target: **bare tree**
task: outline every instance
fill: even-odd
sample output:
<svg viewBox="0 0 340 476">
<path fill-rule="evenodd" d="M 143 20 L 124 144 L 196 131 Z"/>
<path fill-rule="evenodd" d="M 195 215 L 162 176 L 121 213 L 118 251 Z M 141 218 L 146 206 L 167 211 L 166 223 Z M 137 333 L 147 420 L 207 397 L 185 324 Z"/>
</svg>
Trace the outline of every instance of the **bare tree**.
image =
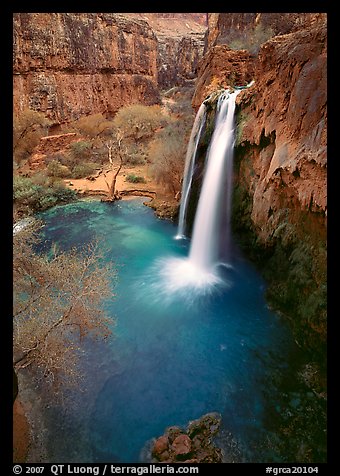
<svg viewBox="0 0 340 476">
<path fill-rule="evenodd" d="M 119 191 L 116 191 L 116 183 L 119 172 L 121 171 L 126 153 L 126 149 L 123 149 L 122 143 L 123 137 L 123 133 L 118 130 L 115 138 L 105 142 L 105 144 L 108 150 L 108 158 L 110 166 L 110 170 L 112 174 L 111 182 L 109 183 L 106 178 L 108 173 L 104 173 L 104 179 L 108 189 L 108 196 L 107 200 L 112 201 L 120 198 Z"/>
<path fill-rule="evenodd" d="M 112 295 L 109 277 L 112 273 L 112 267 L 99 261 L 101 256 L 98 249 L 98 243 L 92 243 L 79 252 L 74 249 L 68 252 L 58 252 L 54 246 L 51 256 L 34 253 L 32 245 L 37 239 L 35 232 L 37 226 L 27 227 L 14 235 L 13 285 L 14 293 L 13 319 L 14 355 L 14 368 L 17 372 L 24 368 L 34 367 L 36 374 L 57 386 L 66 376 L 68 383 L 76 382 L 79 373 L 77 362 L 80 356 L 81 345 L 86 336 L 105 338 L 110 334 L 113 321 L 107 317 L 101 305 L 104 299 Z"/>
</svg>

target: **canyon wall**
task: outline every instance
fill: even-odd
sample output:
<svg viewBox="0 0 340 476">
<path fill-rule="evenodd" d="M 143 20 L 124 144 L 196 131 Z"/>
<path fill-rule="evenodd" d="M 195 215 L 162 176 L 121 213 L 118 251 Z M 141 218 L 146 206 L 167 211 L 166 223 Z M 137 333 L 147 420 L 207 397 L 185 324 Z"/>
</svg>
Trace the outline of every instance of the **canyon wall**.
<svg viewBox="0 0 340 476">
<path fill-rule="evenodd" d="M 226 88 L 232 86 L 245 85 L 251 81 L 254 77 L 255 57 L 245 50 L 236 51 L 231 49 L 225 45 L 218 45 L 210 48 L 198 64 L 198 77 L 195 86 L 195 90 L 192 101 L 193 108 L 197 111 L 200 105 L 207 96 L 218 88 Z"/>
<path fill-rule="evenodd" d="M 18 113 L 28 108 L 43 112 L 56 124 L 76 119 L 82 115 L 98 113 L 114 114 L 121 106 L 137 102 L 149 105 L 159 102 L 157 70 L 157 39 L 149 25 L 141 19 L 127 18 L 119 14 L 105 13 L 100 14 L 84 13 L 18 13 L 14 15 L 13 62 L 14 84 L 14 111 Z"/>
<path fill-rule="evenodd" d="M 19 113 L 27 108 L 42 112 L 57 125 L 76 119 L 83 115 L 101 113 L 111 116 L 122 106 L 134 103 L 150 105 L 160 102 L 160 90 L 176 86 L 191 85 L 196 77 L 197 65 L 203 54 L 206 14 L 116 13 L 17 13 L 14 17 L 13 62 L 14 112 Z"/>
<path fill-rule="evenodd" d="M 260 267 L 268 283 L 267 296 L 271 305 L 285 314 L 290 320 L 298 342 L 313 352 L 313 356 L 324 355 L 326 344 L 326 252 L 327 188 L 327 19 L 325 14 L 314 14 L 295 21 L 290 33 L 275 36 L 262 45 L 257 57 L 248 63 L 244 62 L 244 70 L 253 71 L 254 85 L 240 92 L 237 98 L 237 134 L 235 160 L 233 217 L 233 229 L 239 243 Z M 204 56 L 205 68 L 200 68 L 193 103 L 194 108 L 213 85 L 213 79 L 231 84 L 225 66 L 218 68 L 213 54 L 225 45 L 217 45 L 210 48 Z M 208 80 L 202 81 L 204 75 Z"/>
<path fill-rule="evenodd" d="M 302 27 L 317 21 L 323 16 L 319 13 L 264 13 L 212 13 L 208 14 L 208 27 L 205 38 L 205 52 L 210 48 L 216 45 L 224 44 L 228 45 L 233 40 L 237 38 L 243 38 L 251 33 L 256 27 L 261 25 L 263 30 L 271 30 L 273 36 L 285 34 L 302 28 Z"/>
<path fill-rule="evenodd" d="M 139 18 L 147 21 L 150 26 L 153 30 L 158 40 L 158 84 L 160 89 L 166 89 L 177 86 L 191 85 L 196 77 L 198 62 L 202 58 L 205 43 L 206 21 L 207 14 L 197 13 L 123 13 L 130 18 Z"/>
</svg>

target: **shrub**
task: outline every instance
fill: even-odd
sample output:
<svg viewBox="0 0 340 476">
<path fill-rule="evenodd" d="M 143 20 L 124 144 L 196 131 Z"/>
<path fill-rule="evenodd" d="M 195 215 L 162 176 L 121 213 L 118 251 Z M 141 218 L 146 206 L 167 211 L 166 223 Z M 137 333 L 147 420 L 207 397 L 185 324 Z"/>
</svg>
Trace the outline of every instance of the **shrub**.
<svg viewBox="0 0 340 476">
<path fill-rule="evenodd" d="M 180 191 L 183 174 L 184 166 L 189 130 L 181 120 L 169 125 L 157 134 L 157 136 L 150 146 L 151 168 L 151 172 L 156 181 L 163 185 L 174 193 Z"/>
<path fill-rule="evenodd" d="M 91 154 L 92 144 L 90 141 L 78 141 L 71 143 L 69 148 L 72 156 L 77 159 L 82 159 L 89 158 Z"/>
<path fill-rule="evenodd" d="M 143 176 L 139 176 L 132 174 L 130 174 L 126 176 L 125 180 L 132 183 L 146 183 L 146 181 L 144 177 Z"/>
<path fill-rule="evenodd" d="M 105 118 L 101 113 L 91 115 L 82 117 L 73 123 L 73 127 L 78 131 L 84 136 L 91 138 L 95 138 L 99 135 L 111 135 L 113 131 L 114 127 L 113 122 Z"/>
<path fill-rule="evenodd" d="M 13 198 L 16 205 L 23 206 L 27 209 L 33 211 L 43 210 L 61 202 L 67 202 L 75 199 L 76 195 L 75 191 L 65 187 L 62 183 L 54 183 L 46 187 L 46 186 L 35 184 L 32 179 L 24 177 L 17 177 L 14 177 L 13 186 Z"/>
<path fill-rule="evenodd" d="M 59 162 L 57 160 L 53 160 L 48 164 L 47 169 L 47 174 L 52 177 L 64 178 L 69 177 L 70 177 L 71 173 L 70 169 L 65 165 L 63 165 Z"/>
<path fill-rule="evenodd" d="M 96 164 L 92 163 L 81 163 L 83 164 L 79 164 L 75 165 L 72 169 L 72 173 L 71 174 L 73 178 L 82 178 L 87 176 L 93 173 L 95 168 L 96 168 Z"/>
<path fill-rule="evenodd" d="M 50 124 L 49 120 L 45 117 L 43 113 L 28 109 L 27 109 L 13 118 L 13 155 L 14 159 L 18 164 L 29 156 L 39 141 L 42 136 L 46 135 L 47 128 Z"/>
<path fill-rule="evenodd" d="M 147 106 L 139 104 L 136 104 L 120 108 L 113 121 L 115 126 L 123 132 L 124 136 L 132 139 L 136 142 L 145 140 L 150 138 L 157 129 L 166 125 L 168 121 L 167 117 L 162 112 L 161 108 L 158 106 Z"/>
</svg>

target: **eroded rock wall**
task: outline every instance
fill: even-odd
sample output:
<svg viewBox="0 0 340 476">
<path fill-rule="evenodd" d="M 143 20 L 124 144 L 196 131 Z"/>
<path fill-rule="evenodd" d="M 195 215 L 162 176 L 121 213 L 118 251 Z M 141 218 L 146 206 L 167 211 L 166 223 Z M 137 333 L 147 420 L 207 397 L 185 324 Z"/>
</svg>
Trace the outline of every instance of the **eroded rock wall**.
<svg viewBox="0 0 340 476">
<path fill-rule="evenodd" d="M 204 99 L 212 92 L 221 87 L 225 88 L 237 85 L 245 85 L 251 81 L 254 77 L 255 57 L 245 50 L 234 51 L 225 45 L 219 45 L 211 48 L 204 56 L 198 66 L 198 77 L 195 86 L 195 90 L 192 101 L 193 108 L 197 111 Z"/>
<path fill-rule="evenodd" d="M 205 38 L 205 51 L 216 45 L 223 44 L 227 45 L 236 38 L 240 38 L 254 29 L 257 25 L 261 25 L 264 30 L 270 29 L 274 35 L 280 35 L 295 31 L 313 23 L 319 22 L 323 14 L 315 13 L 263 13 L 210 13 L 208 16 L 208 27 Z"/>
<path fill-rule="evenodd" d="M 253 87 L 240 93 L 237 100 L 242 110 L 241 131 L 239 138 L 240 146 L 248 147 L 252 146 L 259 147 L 261 142 L 268 140 L 273 143 L 271 152 L 265 160 L 259 157 L 256 162 L 258 179 L 254 194 L 254 207 L 251 220 L 259 226 L 265 240 L 270 233 L 270 223 L 268 219 L 269 207 L 273 210 L 273 200 L 265 197 L 274 183 L 285 185 L 295 199 L 297 206 L 304 210 L 325 213 L 327 208 L 326 170 L 327 160 L 327 65 L 326 30 L 325 25 L 320 28 L 308 28 L 295 33 L 275 37 L 262 47 L 256 67 L 255 78 L 256 83 Z"/>
<path fill-rule="evenodd" d="M 225 34 L 218 30 L 221 19 L 217 14 L 214 18 L 216 31 L 215 40 L 210 37 L 210 44 L 218 43 L 209 48 L 200 64 L 193 105 L 197 109 L 206 95 L 222 86 L 237 85 L 234 79 L 244 84 L 251 79 L 255 80 L 254 85 L 240 92 L 237 98 L 237 116 L 233 210 L 233 230 L 237 240 L 250 257 L 260 266 L 268 284 L 267 297 L 274 308 L 283 312 L 290 320 L 298 342 L 313 352 L 313 356 L 324 355 L 326 343 L 326 253 L 327 185 L 327 20 L 326 14 L 301 14 L 301 17 L 276 18 L 272 28 L 288 29 L 289 33 L 277 35 L 262 45 L 257 56 L 251 57 L 245 50 L 234 51 L 217 42 Z M 247 23 L 256 19 L 243 17 L 233 19 L 238 28 L 246 28 Z"/>
<path fill-rule="evenodd" d="M 83 114 L 106 113 L 114 113 L 123 105 L 139 102 L 146 104 L 154 104 L 159 102 L 159 94 L 157 80 L 157 39 L 148 24 L 144 20 L 128 19 L 121 15 L 109 13 L 102 14 L 82 13 L 16 13 L 14 17 L 13 61 L 14 83 L 14 112 L 21 112 L 26 108 L 44 112 L 54 123 L 60 123 L 78 118 Z"/>
<path fill-rule="evenodd" d="M 244 236 L 249 232 L 246 245 L 253 255 L 258 252 L 257 261 L 263 261 L 262 265 L 269 282 L 268 295 L 275 306 L 292 317 L 292 322 L 300 342 L 317 351 L 324 347 L 326 340 L 326 234 L 327 200 L 327 58 L 326 17 L 323 22 L 312 23 L 297 31 L 275 37 L 262 46 L 255 69 L 255 86 L 238 94 L 238 132 L 236 158 L 236 179 L 234 213 L 234 227 L 239 236 Z"/>
</svg>

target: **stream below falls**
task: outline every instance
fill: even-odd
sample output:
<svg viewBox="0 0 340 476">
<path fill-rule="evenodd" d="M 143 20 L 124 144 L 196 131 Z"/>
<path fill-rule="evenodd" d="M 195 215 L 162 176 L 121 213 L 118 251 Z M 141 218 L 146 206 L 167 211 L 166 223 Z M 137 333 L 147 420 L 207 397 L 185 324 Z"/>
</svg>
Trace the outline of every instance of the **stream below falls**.
<svg viewBox="0 0 340 476">
<path fill-rule="evenodd" d="M 82 201 L 52 208 L 39 216 L 44 222 L 40 249 L 48 250 L 53 240 L 64 251 L 74 246 L 80 247 L 97 237 L 104 243 L 106 259 L 114 261 L 117 272 L 114 296 L 104 304 L 108 312 L 116 321 L 111 338 L 106 342 L 86 341 L 82 363 L 85 376 L 82 388 L 65 390 L 65 404 L 49 401 L 41 388 L 36 389 L 32 405 L 36 412 L 36 426 L 43 441 L 45 462 L 69 463 L 74 462 L 148 462 L 150 441 L 164 433 L 166 428 L 173 425 L 186 426 L 188 422 L 210 412 L 218 412 L 223 416 L 220 442 L 224 447 L 227 461 L 246 462 L 287 461 L 288 455 L 282 453 L 284 446 L 279 430 L 283 413 L 296 411 L 303 402 L 315 399 L 314 395 L 295 378 L 294 364 L 299 358 L 299 351 L 284 320 L 268 308 L 264 298 L 265 284 L 253 266 L 242 255 L 234 242 L 232 246 L 232 266 L 225 269 L 224 284 L 217 285 L 206 292 L 178 292 L 167 285 L 162 268 L 166 260 L 182 259 L 188 255 L 189 240 L 175 240 L 176 228 L 173 223 L 155 218 L 153 210 L 144 206 L 140 198 L 108 204 L 97 201 Z"/>
</svg>

